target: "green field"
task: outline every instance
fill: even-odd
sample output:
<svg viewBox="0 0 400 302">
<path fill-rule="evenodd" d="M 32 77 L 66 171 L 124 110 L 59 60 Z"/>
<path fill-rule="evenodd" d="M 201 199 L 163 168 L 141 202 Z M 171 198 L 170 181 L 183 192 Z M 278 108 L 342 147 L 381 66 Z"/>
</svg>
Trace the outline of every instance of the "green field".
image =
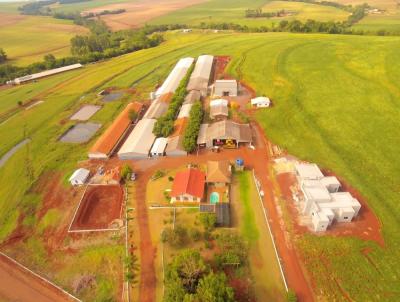
<svg viewBox="0 0 400 302">
<path fill-rule="evenodd" d="M 374 15 L 369 15 L 362 19 L 360 22 L 353 26 L 354 29 L 358 29 L 372 32 L 376 32 L 380 30 L 384 30 L 395 33 L 400 34 L 400 9 L 398 9 L 397 12 L 391 13 L 385 13 Z"/>
<path fill-rule="evenodd" d="M 133 1 L 121 0 L 95 0 L 93 1 L 87 1 L 74 3 L 66 4 L 57 4 L 59 3 L 50 6 L 51 9 L 56 12 L 81 12 L 85 10 L 92 9 L 103 6 L 111 4 L 122 3 L 127 2 L 131 2 Z"/>
<path fill-rule="evenodd" d="M 331 7 L 295 2 L 259 0 L 252 1 L 246 0 L 211 0 L 211 1 L 200 4 L 173 12 L 164 16 L 158 18 L 148 23 L 158 24 L 181 23 L 191 25 L 198 25 L 202 22 L 209 23 L 232 23 L 250 26 L 251 27 L 270 26 L 274 23 L 276 24 L 283 20 L 291 20 L 295 19 L 302 20 L 313 19 L 323 21 L 328 21 L 333 20 L 337 21 L 346 20 L 348 13 L 342 10 Z M 275 12 L 283 9 L 298 12 L 298 15 L 279 18 L 245 18 L 245 9 L 251 9 L 260 8 L 261 6 L 266 13 L 271 11 Z"/>
<path fill-rule="evenodd" d="M 343 300 L 343 291 L 354 301 L 396 301 L 399 291 L 400 270 L 399 201 L 400 163 L 397 158 L 400 151 L 399 121 L 400 117 L 400 63 L 398 56 L 400 37 L 374 37 L 331 35 L 308 35 L 281 33 L 259 34 L 167 34 L 168 41 L 159 47 L 138 52 L 86 67 L 67 79 L 60 77 L 62 84 L 52 91 L 48 90 L 56 81 L 37 88 L 34 83 L 15 88 L 16 92 L 21 88 L 21 101 L 34 96 L 36 90 L 45 92 L 44 103 L 27 111 L 20 111 L 8 121 L 0 126 L 0 155 L 4 153 L 24 138 L 24 128 L 32 140 L 29 157 L 26 148 L 19 150 L 0 171 L 0 239 L 4 239 L 16 226 L 20 207 L 33 180 L 27 177 L 26 164 L 30 162 L 36 179 L 43 171 L 56 170 L 68 175 L 76 165 L 77 161 L 85 158 L 86 151 L 93 142 L 80 146 L 57 143 L 57 138 L 71 123 L 61 124 L 80 104 L 94 99 L 96 91 L 105 86 L 129 87 L 134 84 L 146 95 L 168 73 L 170 68 L 180 57 L 208 53 L 216 55 L 231 55 L 233 59 L 228 69 L 234 75 L 240 75 L 261 94 L 269 95 L 274 103 L 274 109 L 260 112 L 257 117 L 271 140 L 301 158 L 315 162 L 336 172 L 361 192 L 382 222 L 386 245 L 383 249 L 373 242 L 364 242 L 357 239 L 306 235 L 299 240 L 309 270 L 316 281 L 317 294 L 325 296 L 328 301 Z M 122 107 L 111 106 L 100 116 L 103 121 L 110 120 Z M 360 252 L 366 247 L 371 248 L 370 261 Z M 0 102 L 9 92 L 3 89 L 0 93 Z"/>
<path fill-rule="evenodd" d="M 0 45 L 6 52 L 11 63 L 15 63 L 18 65 L 25 65 L 42 60 L 45 54 L 51 53 L 57 57 L 61 57 L 70 55 L 70 39 L 77 34 L 87 33 L 86 29 L 80 26 L 73 25 L 72 21 L 55 19 L 51 17 L 33 16 L 16 16 L 20 19 L 5 24 L 0 27 Z M 14 19 L 13 15 L 1 16 L 6 19 Z"/>
</svg>

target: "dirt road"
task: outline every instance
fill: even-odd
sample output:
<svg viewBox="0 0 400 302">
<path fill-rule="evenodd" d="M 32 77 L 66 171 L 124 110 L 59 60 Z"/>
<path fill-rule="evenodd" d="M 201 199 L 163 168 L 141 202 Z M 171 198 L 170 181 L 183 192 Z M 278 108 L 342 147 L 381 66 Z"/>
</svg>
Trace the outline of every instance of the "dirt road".
<svg viewBox="0 0 400 302">
<path fill-rule="evenodd" d="M 34 275 L 20 267 L 0 253 L 0 301 L 38 302 L 36 301 L 47 302 L 68 302 L 75 301 L 57 288 L 53 287 Z"/>
</svg>

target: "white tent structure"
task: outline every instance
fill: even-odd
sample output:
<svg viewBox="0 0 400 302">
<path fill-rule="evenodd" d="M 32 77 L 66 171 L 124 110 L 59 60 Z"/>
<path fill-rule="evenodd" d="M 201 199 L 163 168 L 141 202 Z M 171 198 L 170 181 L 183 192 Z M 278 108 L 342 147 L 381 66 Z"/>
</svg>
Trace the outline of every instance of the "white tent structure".
<svg viewBox="0 0 400 302">
<path fill-rule="evenodd" d="M 69 182 L 74 186 L 84 185 L 86 182 L 90 174 L 90 171 L 86 169 L 82 168 L 80 168 L 75 171 L 74 172 L 69 179 Z"/>
<path fill-rule="evenodd" d="M 150 152 L 151 156 L 164 156 L 165 154 L 165 150 L 167 146 L 168 140 L 168 138 L 161 137 L 156 139 L 152 147 Z"/>
<path fill-rule="evenodd" d="M 155 97 L 159 97 L 164 94 L 172 93 L 176 92 L 175 91 L 178 87 L 181 81 L 185 76 L 187 72 L 193 63 L 194 62 L 194 58 L 189 57 L 187 58 L 180 59 L 164 82 L 157 90 L 155 94 Z"/>
<path fill-rule="evenodd" d="M 147 158 L 154 142 L 156 138 L 152 131 L 156 122 L 156 119 L 141 119 L 137 124 L 121 148 L 118 153 L 118 157 L 123 160 Z"/>
<path fill-rule="evenodd" d="M 262 108 L 269 107 L 271 104 L 271 102 L 269 98 L 265 97 L 258 97 L 251 99 L 251 105 L 258 108 Z"/>
<path fill-rule="evenodd" d="M 210 55 L 203 55 L 198 57 L 195 67 L 191 76 L 187 87 L 188 91 L 195 90 L 200 92 L 202 96 L 206 96 L 208 93 L 208 88 L 212 69 L 214 60 L 214 57 Z"/>
</svg>

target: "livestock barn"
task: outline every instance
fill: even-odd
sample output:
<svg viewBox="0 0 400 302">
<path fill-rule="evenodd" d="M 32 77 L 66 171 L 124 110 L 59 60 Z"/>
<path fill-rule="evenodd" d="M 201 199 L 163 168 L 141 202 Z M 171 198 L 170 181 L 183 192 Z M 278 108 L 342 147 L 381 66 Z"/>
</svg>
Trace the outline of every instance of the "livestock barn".
<svg viewBox="0 0 400 302">
<path fill-rule="evenodd" d="M 187 86 L 187 91 L 199 91 L 202 97 L 208 96 L 208 89 L 210 80 L 211 72 L 213 67 L 214 57 L 210 55 L 203 55 L 198 57 L 196 64 Z"/>
<path fill-rule="evenodd" d="M 151 148 L 156 138 L 152 131 L 156 122 L 156 119 L 141 119 L 130 134 L 125 142 L 122 146 L 118 153 L 118 157 L 123 160 L 149 158 Z"/>
<path fill-rule="evenodd" d="M 108 128 L 100 137 L 89 151 L 88 157 L 92 159 L 104 159 L 108 158 L 112 155 L 116 148 L 123 139 L 132 124 L 132 122 L 129 116 L 130 111 L 134 111 L 139 114 L 143 108 L 143 104 L 135 102 L 127 105 L 127 106 L 118 116 L 114 121 Z"/>
</svg>

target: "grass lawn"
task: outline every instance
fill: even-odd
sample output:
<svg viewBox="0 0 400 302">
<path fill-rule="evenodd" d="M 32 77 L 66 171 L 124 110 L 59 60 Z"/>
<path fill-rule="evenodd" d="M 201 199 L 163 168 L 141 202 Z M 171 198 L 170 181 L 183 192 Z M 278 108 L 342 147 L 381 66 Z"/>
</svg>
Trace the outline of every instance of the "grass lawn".
<svg viewBox="0 0 400 302">
<path fill-rule="evenodd" d="M 255 294 L 258 301 L 285 301 L 285 289 L 277 260 L 275 254 L 272 240 L 268 231 L 262 208 L 259 199 L 253 179 L 250 172 L 240 172 L 235 174 L 233 188 L 232 209 L 234 221 L 234 226 L 238 228 L 245 239 L 249 242 L 250 248 L 249 254 L 250 262 L 250 268 L 254 282 Z"/>
<path fill-rule="evenodd" d="M 203 34 L 196 32 L 191 34 L 171 33 L 166 35 L 168 41 L 157 48 L 144 50 L 88 66 L 67 79 L 62 79 L 39 89 L 44 95 L 42 104 L 29 110 L 20 111 L 4 124 L 0 124 L 0 155 L 4 154 L 17 143 L 23 140 L 25 132 L 32 140 L 28 147 L 21 148 L 0 170 L 0 241 L 4 240 L 16 226 L 21 204 L 34 180 L 45 171 L 56 170 L 66 175 L 76 167 L 76 162 L 86 158 L 86 152 L 94 141 L 81 145 L 60 144 L 56 140 L 68 125 L 60 122 L 69 116 L 73 109 L 86 102 L 82 95 L 90 95 L 107 86 L 128 87 L 134 84 L 145 91 L 151 91 L 157 83 L 169 73 L 171 67 L 180 57 L 207 53 L 233 56 L 227 70 L 252 85 L 259 95 L 265 94 L 274 101 L 273 109 L 260 112 L 257 117 L 271 140 L 301 158 L 312 161 L 339 174 L 362 193 L 370 206 L 382 221 L 386 247 L 382 248 L 373 243 L 350 238 L 304 236 L 298 240 L 308 268 L 316 281 L 316 292 L 331 300 L 342 300 L 344 291 L 355 301 L 393 301 L 399 289 L 400 271 L 399 202 L 400 163 L 397 158 L 400 151 L 400 137 L 398 133 L 400 97 L 400 62 L 398 58 L 400 37 L 380 37 L 275 33 L 263 34 L 215 33 Z M 99 118 L 104 121 L 111 118 L 120 107 L 116 106 L 101 114 Z M 27 177 L 27 166 L 32 166 L 34 179 Z M 360 249 L 370 248 L 369 262 Z M 0 90 L 0 103 L 8 91 Z M 32 84 L 15 88 L 16 93 Z M 320 261 L 325 255 L 329 256 L 325 262 Z M 334 278 L 338 282 L 325 282 Z"/>
<path fill-rule="evenodd" d="M 70 55 L 70 39 L 77 34 L 83 34 L 88 31 L 83 27 L 75 25 L 70 20 L 65 20 L 55 19 L 51 17 L 35 16 L 15 16 L 18 18 L 7 23 L 6 20 L 16 18 L 12 15 L 1 15 L 3 19 L 0 24 L 4 23 L 0 28 L 1 46 L 6 52 L 11 63 L 15 63 L 18 65 L 25 65 L 42 60 L 44 55 L 51 53 L 57 57 L 61 57 Z"/>
</svg>

